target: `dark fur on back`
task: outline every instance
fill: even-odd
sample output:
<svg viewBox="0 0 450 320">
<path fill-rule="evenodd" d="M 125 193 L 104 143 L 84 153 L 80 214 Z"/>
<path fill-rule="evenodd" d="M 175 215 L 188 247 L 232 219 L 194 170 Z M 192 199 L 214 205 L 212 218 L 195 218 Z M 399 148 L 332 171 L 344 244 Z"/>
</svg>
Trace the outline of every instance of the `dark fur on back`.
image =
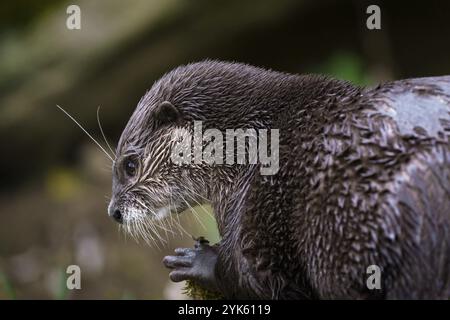
<svg viewBox="0 0 450 320">
<path fill-rule="evenodd" d="M 281 73 L 236 63 L 205 61 L 180 67 L 161 78 L 143 98 L 122 135 L 118 148 L 118 158 L 130 149 L 136 150 L 145 158 L 157 147 L 162 133 L 177 127 L 191 128 L 192 120 L 202 120 L 204 129 L 268 128 L 280 130 L 280 171 L 274 176 L 260 176 L 258 166 L 196 166 L 180 169 L 169 163 L 167 155 L 159 157 L 155 172 L 164 172 L 158 179 L 172 181 L 170 186 L 157 192 L 148 182 L 145 188 L 164 200 L 166 189 L 185 195 L 190 192 L 182 187 L 188 181 L 195 192 L 211 201 L 222 239 L 219 245 L 219 258 L 216 272 L 220 288 L 227 297 L 252 298 L 450 298 L 450 77 L 428 78 L 393 82 L 370 89 L 359 88 L 349 83 L 320 76 L 300 76 Z M 170 101 L 181 113 L 181 121 L 174 126 L 159 128 L 152 119 L 154 108 L 163 101 Z M 366 285 L 367 267 L 374 264 L 381 268 L 382 290 L 369 290 Z M 117 198 L 123 197 L 122 187 L 116 187 Z M 417 110 L 424 113 L 417 118 Z"/>
</svg>

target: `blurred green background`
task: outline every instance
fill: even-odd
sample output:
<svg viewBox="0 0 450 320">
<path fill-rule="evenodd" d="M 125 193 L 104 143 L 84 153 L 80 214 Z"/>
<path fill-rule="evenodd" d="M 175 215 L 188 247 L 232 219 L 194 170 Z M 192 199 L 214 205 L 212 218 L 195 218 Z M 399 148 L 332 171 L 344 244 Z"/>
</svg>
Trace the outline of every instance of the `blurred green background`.
<svg viewBox="0 0 450 320">
<path fill-rule="evenodd" d="M 101 105 L 101 120 L 107 137 L 115 144 L 139 99 L 159 76 L 178 65 L 207 58 L 239 61 L 293 73 L 324 73 L 365 85 L 393 79 L 450 74 L 450 2 L 434 1 L 404 2 L 400 1 L 378 2 L 382 11 L 382 30 L 371 31 L 366 28 L 366 7 L 373 2 L 362 1 L 262 0 L 237 1 L 185 0 L 129 0 L 64 1 L 60 0 L 30 1 L 1 1 L 0 11 L 0 298 L 101 299 L 117 298 L 162 299 L 183 298 L 181 287 L 170 283 L 161 262 L 162 257 L 178 246 L 192 246 L 193 242 L 187 234 L 168 237 L 168 243 L 159 249 L 126 238 L 106 213 L 111 179 L 109 162 L 91 142 L 55 105 L 62 106 L 99 138 L 96 116 L 97 107 Z M 205 229 L 188 212 L 180 218 L 189 233 L 217 240 L 214 221 L 198 207 Z M 80 265 L 82 272 L 82 290 L 65 290 L 66 267 L 72 264 Z M 81 7 L 81 30 L 68 30 L 66 8 L 71 3 Z"/>
</svg>

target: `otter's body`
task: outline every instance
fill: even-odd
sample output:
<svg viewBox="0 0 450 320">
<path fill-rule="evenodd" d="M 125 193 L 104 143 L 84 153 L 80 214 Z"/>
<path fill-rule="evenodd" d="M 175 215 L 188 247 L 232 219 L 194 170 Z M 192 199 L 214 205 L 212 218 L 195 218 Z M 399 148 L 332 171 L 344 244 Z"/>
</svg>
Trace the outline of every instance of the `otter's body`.
<svg viewBox="0 0 450 320">
<path fill-rule="evenodd" d="M 450 77 L 440 78 L 398 82 L 362 92 L 346 83 L 312 78 L 304 101 L 274 113 L 272 119 L 281 119 L 275 127 L 280 128 L 280 172 L 274 176 L 253 175 L 239 205 L 223 208 L 219 200 L 215 209 L 219 216 L 227 216 L 227 210 L 233 212 L 228 223 L 223 223 L 222 234 L 228 234 L 221 248 L 224 262 L 219 264 L 221 271 L 217 275 L 232 275 L 238 279 L 225 281 L 224 292 L 233 284 L 241 283 L 248 291 L 236 286 L 229 296 L 240 297 L 245 292 L 247 297 L 286 298 L 316 297 L 323 298 L 450 298 L 450 164 L 449 129 Z M 371 264 L 381 268 L 381 290 L 367 290 L 367 280 L 372 273 L 366 271 Z M 390 114 L 398 115 L 398 108 L 410 108 L 415 112 L 396 121 Z M 415 95 L 420 106 L 403 105 L 402 98 Z M 428 121 L 436 122 L 432 132 L 423 131 L 423 124 Z M 403 134 L 398 127 L 413 129 Z M 439 103 L 438 111 L 430 108 Z M 226 271 L 231 264 L 233 272 Z M 421 121 L 415 122 L 415 115 Z"/>
<path fill-rule="evenodd" d="M 450 298 L 450 76 L 399 81 L 385 84 L 373 89 L 358 88 L 346 82 L 318 76 L 300 76 L 284 74 L 244 65 L 216 62 L 202 62 L 178 68 L 162 78 L 142 100 L 120 140 L 118 153 L 123 149 L 137 124 L 130 125 L 140 112 L 152 113 L 156 102 L 169 101 L 180 113 L 175 126 L 190 128 L 193 120 L 202 120 L 204 129 L 213 128 L 223 130 L 233 128 L 279 129 L 279 171 L 274 175 L 260 175 L 259 165 L 221 166 L 199 166 L 183 169 L 175 174 L 189 176 L 190 190 L 208 199 L 212 204 L 222 239 L 217 246 L 200 245 L 195 249 L 179 249 L 176 256 L 166 257 L 165 264 L 172 269 L 171 278 L 175 281 L 190 279 L 220 291 L 228 298 L 274 298 L 285 299 L 310 298 Z M 155 149 L 156 138 L 164 130 L 172 130 L 171 124 L 160 128 L 150 125 L 146 135 L 146 148 Z M 369 289 L 367 284 L 373 265 L 380 269 L 381 289 Z M 168 164 L 160 163 L 161 177 L 171 179 L 175 169 Z"/>
</svg>

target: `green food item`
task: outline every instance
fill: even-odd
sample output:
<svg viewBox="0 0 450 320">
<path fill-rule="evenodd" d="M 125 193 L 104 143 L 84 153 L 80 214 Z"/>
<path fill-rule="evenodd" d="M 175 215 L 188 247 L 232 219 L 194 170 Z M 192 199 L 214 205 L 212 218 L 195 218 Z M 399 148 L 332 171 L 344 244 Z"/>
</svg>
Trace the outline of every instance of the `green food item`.
<svg viewBox="0 0 450 320">
<path fill-rule="evenodd" d="M 217 300 L 224 299 L 223 295 L 221 293 L 205 289 L 194 282 L 195 281 L 190 280 L 186 280 L 186 285 L 183 291 L 183 293 L 195 300 Z"/>
</svg>

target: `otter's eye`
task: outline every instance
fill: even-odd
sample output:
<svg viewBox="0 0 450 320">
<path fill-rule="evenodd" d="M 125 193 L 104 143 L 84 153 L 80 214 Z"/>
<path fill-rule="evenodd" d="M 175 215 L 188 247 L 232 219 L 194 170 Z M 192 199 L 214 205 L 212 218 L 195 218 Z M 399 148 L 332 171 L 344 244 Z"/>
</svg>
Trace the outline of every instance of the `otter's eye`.
<svg viewBox="0 0 450 320">
<path fill-rule="evenodd" d="M 124 163 L 124 167 L 125 171 L 128 176 L 133 177 L 136 173 L 138 165 L 137 160 L 133 158 L 127 158 Z"/>
</svg>

